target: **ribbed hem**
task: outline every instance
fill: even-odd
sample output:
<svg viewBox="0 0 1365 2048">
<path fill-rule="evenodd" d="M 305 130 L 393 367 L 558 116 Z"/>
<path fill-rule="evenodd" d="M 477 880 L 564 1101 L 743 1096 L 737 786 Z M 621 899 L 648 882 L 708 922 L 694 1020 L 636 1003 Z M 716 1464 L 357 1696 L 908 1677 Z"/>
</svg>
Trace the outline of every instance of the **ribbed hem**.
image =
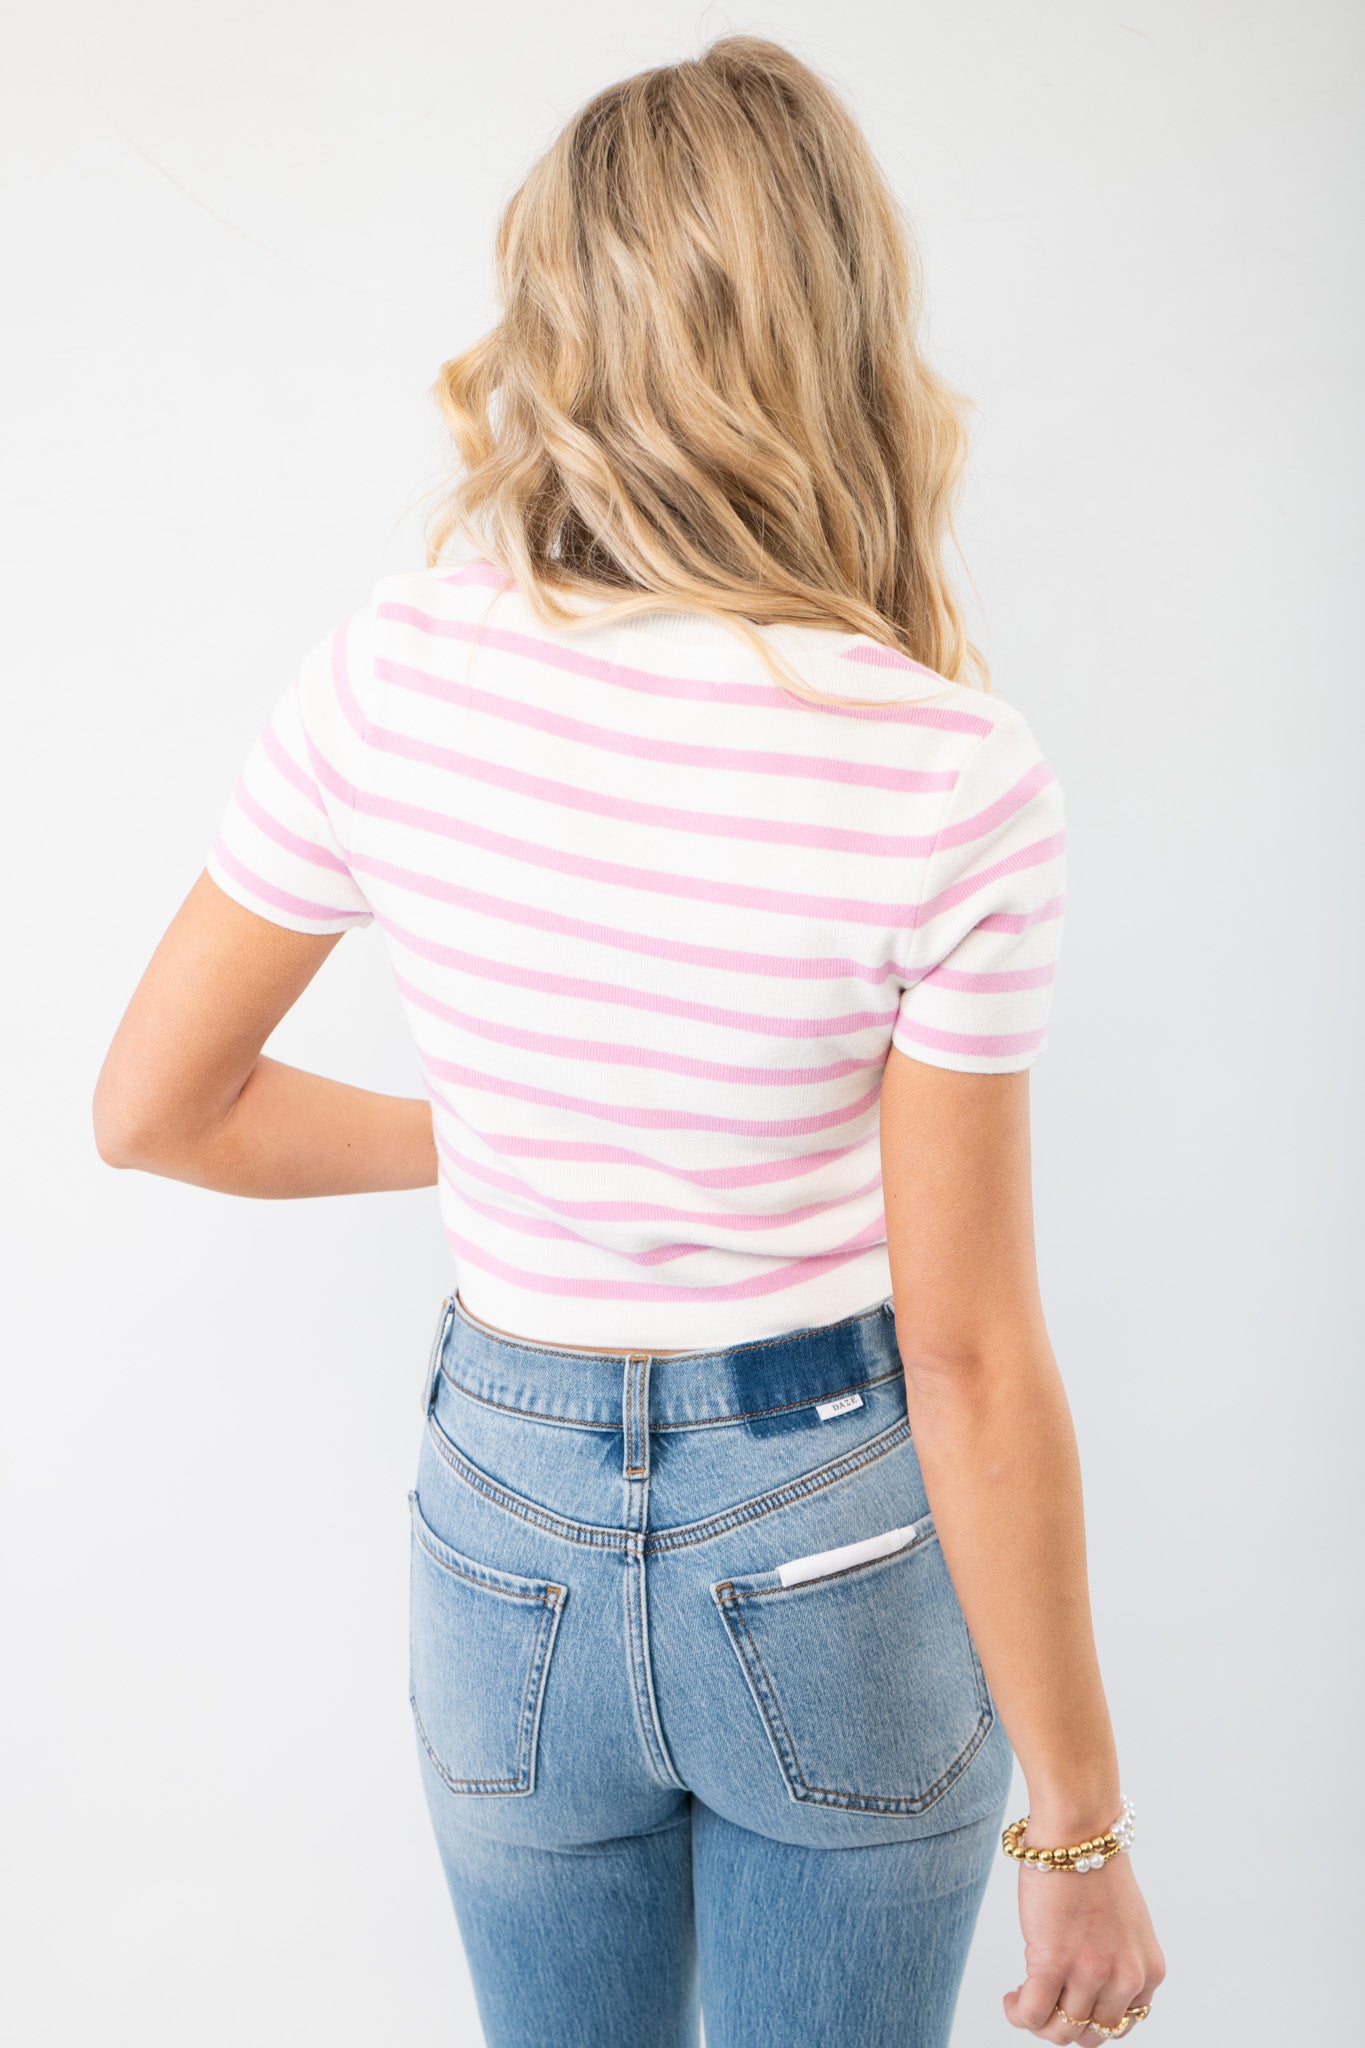
<svg viewBox="0 0 1365 2048">
<path fill-rule="evenodd" d="M 460 1299 L 474 1316 L 503 1331 L 541 1343 L 585 1349 L 712 1350 L 838 1321 L 888 1299 L 892 1291 L 887 1247 L 884 1242 L 842 1266 L 799 1285 L 748 1298 L 659 1303 L 585 1299 L 522 1288 L 482 1269 L 466 1258 L 457 1262 Z"/>
</svg>

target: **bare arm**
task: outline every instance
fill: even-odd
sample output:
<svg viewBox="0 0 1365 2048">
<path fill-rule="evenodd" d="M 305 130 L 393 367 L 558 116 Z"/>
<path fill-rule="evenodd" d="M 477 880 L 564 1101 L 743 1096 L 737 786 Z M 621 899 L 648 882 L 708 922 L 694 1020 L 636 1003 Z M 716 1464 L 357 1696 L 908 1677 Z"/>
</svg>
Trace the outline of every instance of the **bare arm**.
<svg viewBox="0 0 1365 2048">
<path fill-rule="evenodd" d="M 892 1047 L 884 1076 L 881 1117 L 884 1190 L 898 1342 L 905 1370 L 909 1419 L 946 1562 L 1028 1788 L 1028 1845 L 1068 1845 L 1102 1832 L 1119 1814 L 1120 1776 L 1091 1622 L 1079 1456 L 1067 1400 L 1047 1334 L 1037 1281 L 1033 1231 L 1027 1074 L 962 1074 L 914 1060 Z M 1078 2030 L 1048 2017 L 1056 2003 L 1115 2024 L 1129 2001 L 1146 1999 L 1165 1971 L 1128 1856 L 1117 1856 L 1099 1872 L 1057 1878 L 1020 1867 L 1020 1901 L 1029 1960 L 1028 1983 L 1006 1998 L 1007 2017 L 1045 2039 L 1075 2041 Z"/>
<path fill-rule="evenodd" d="M 435 1184 L 436 1160 L 428 1102 L 381 1095 L 266 1059 L 261 1048 L 322 965 L 341 935 L 316 936 L 289 931 L 239 906 L 205 874 L 201 875 L 162 938 L 128 1006 L 104 1061 L 93 1100 L 96 1142 L 104 1160 L 242 1196 L 293 1197 L 405 1189 Z"/>
</svg>

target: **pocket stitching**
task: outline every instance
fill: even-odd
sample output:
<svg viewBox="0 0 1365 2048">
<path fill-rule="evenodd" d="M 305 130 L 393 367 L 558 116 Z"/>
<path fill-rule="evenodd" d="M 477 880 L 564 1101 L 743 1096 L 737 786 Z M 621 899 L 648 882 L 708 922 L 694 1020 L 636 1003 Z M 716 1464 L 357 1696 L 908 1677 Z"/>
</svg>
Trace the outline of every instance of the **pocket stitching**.
<svg viewBox="0 0 1365 2048">
<path fill-rule="evenodd" d="M 983 1691 L 981 1665 L 967 1630 L 967 1642 L 980 1711 L 976 1725 L 960 1753 L 930 1786 L 917 1795 L 857 1794 L 811 1785 L 802 1770 L 777 1691 L 739 1606 L 742 1600 L 777 1592 L 790 1594 L 818 1587 L 842 1577 L 915 1554 L 923 1543 L 936 1539 L 938 1532 L 930 1529 L 920 1541 L 886 1558 L 868 1560 L 798 1586 L 757 1588 L 752 1593 L 737 1594 L 734 1581 L 722 1581 L 711 1590 L 738 1656 L 793 1800 L 856 1811 L 919 1814 L 938 1801 L 974 1756 L 992 1725 L 995 1712 Z"/>
<path fill-rule="evenodd" d="M 438 1537 L 422 1515 L 415 1489 L 408 1497 L 412 1514 L 413 1534 L 439 1567 L 501 1597 L 542 1602 L 564 1596 L 567 1589 L 556 1584 L 502 1571 L 466 1558 Z"/>
<path fill-rule="evenodd" d="M 452 1791 L 462 1794 L 492 1793 L 506 1796 L 527 1794 L 534 1789 L 536 1746 L 541 1706 L 544 1695 L 544 1680 L 561 1610 L 560 1601 L 547 1598 L 530 1663 L 519 1716 L 517 1768 L 514 1777 L 458 1780 L 445 1766 L 434 1747 L 423 1722 L 415 1695 L 410 1692 L 410 1705 L 419 1738 L 437 1774 Z"/>
<path fill-rule="evenodd" d="M 459 1779 L 452 1774 L 437 1753 L 421 1715 L 415 1691 L 410 1688 L 409 1701 L 417 1733 L 430 1762 L 447 1787 L 458 1794 L 524 1795 L 534 1789 L 538 1730 L 550 1655 L 568 1588 L 555 1583 L 523 1579 L 524 1590 L 497 1581 L 523 1577 L 482 1566 L 447 1547 L 424 1520 L 415 1489 L 408 1494 L 413 1538 L 438 1569 L 498 1598 L 519 1600 L 542 1608 L 518 1714 L 518 1744 L 515 1774 L 509 1777 Z"/>
</svg>

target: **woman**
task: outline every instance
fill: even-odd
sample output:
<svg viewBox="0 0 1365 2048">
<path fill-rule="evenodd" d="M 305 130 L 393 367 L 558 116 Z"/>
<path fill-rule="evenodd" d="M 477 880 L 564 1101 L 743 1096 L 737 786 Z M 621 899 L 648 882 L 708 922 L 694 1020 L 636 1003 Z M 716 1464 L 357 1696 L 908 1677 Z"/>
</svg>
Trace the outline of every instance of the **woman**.
<svg viewBox="0 0 1365 2048">
<path fill-rule="evenodd" d="M 1060 926 L 1062 817 L 1057 785 L 1022 716 L 987 692 L 941 562 L 964 451 L 962 405 L 920 356 L 912 251 L 865 141 L 831 91 L 780 47 L 736 37 L 605 91 L 570 122 L 512 200 L 499 230 L 500 325 L 443 369 L 437 390 L 461 459 L 421 570 L 389 576 L 307 656 L 253 751 L 201 876 L 150 963 L 107 1057 L 94 1108 L 104 1158 L 245 1196 L 305 1196 L 438 1185 L 459 1274 L 432 1347 L 412 1521 L 412 1704 L 424 1785 L 492 2048 L 642 2048 L 695 2041 L 699 1995 L 711 2048 L 944 2044 L 993 1855 L 1015 1852 L 1028 1971 L 1004 2015 L 1038 2040 L 1094 2042 L 1130 2031 L 1165 1971 L 1126 1848 L 1132 1833 L 1091 1634 L 1077 1447 L 1039 1304 L 1031 1232 L 1027 1071 L 1043 1043 Z M 421 1055 L 428 1099 L 394 1100 L 282 1066 L 261 1049 L 345 930 L 380 924 Z M 1027 1827 L 1001 1830 L 1015 1755 L 1028 1781 Z"/>
</svg>

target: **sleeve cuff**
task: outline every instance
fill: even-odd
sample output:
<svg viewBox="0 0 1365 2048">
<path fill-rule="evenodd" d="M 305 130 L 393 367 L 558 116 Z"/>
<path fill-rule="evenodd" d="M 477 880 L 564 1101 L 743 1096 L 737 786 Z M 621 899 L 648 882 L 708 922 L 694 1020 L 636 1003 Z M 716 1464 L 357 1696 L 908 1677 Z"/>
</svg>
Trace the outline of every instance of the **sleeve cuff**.
<svg viewBox="0 0 1365 2048">
<path fill-rule="evenodd" d="M 230 868 L 221 849 L 215 846 L 206 856 L 205 867 L 212 880 L 228 897 L 264 920 L 290 930 L 313 935 L 331 935 L 365 927 L 373 922 L 373 911 L 343 911 L 296 896 L 249 874 L 235 858 Z"/>
</svg>

